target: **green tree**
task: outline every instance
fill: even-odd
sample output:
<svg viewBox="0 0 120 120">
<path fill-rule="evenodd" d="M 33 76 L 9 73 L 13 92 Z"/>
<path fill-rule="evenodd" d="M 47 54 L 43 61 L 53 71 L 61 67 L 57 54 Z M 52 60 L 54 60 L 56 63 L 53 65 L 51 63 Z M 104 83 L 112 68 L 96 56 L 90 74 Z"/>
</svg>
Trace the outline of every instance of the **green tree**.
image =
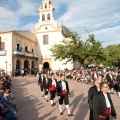
<svg viewBox="0 0 120 120">
<path fill-rule="evenodd" d="M 94 34 L 89 35 L 89 37 L 84 43 L 81 39 L 76 32 L 70 31 L 67 34 L 68 38 L 61 41 L 61 44 L 56 44 L 51 47 L 50 50 L 52 53 L 52 55 L 55 59 L 56 61 L 57 59 L 64 60 L 65 58 L 66 62 L 66 63 L 71 61 L 75 63 L 77 60 L 82 66 L 86 66 L 92 63 L 99 64 L 101 63 L 101 61 L 105 60 L 105 56 L 103 50 L 103 48 L 100 42 L 95 40 L 94 35 Z"/>
<path fill-rule="evenodd" d="M 72 31 L 68 31 L 66 37 L 67 35 L 67 39 L 62 40 L 61 43 L 62 44 L 56 44 L 51 47 L 50 50 L 52 52 L 52 56 L 56 59 L 55 60 L 59 59 L 60 60 L 66 60 L 66 63 L 71 61 L 71 62 L 75 63 L 75 61 L 78 61 L 79 55 L 79 50 L 82 45 L 82 40 L 81 42 L 80 38 L 77 33 Z"/>
<path fill-rule="evenodd" d="M 89 34 L 89 38 L 88 38 L 85 43 L 86 47 L 85 45 L 86 52 L 86 56 L 85 60 L 88 61 L 88 64 L 94 63 L 96 65 L 100 65 L 102 63 L 104 63 L 102 62 L 106 60 L 106 55 L 104 51 L 104 47 L 103 49 L 101 42 L 96 40 L 95 41 L 95 37 L 94 34 Z"/>
<path fill-rule="evenodd" d="M 105 48 L 105 53 L 106 51 L 107 58 L 105 62 L 106 66 L 114 66 L 118 65 L 118 64 L 120 61 L 120 44 L 116 45 L 110 45 Z"/>
</svg>

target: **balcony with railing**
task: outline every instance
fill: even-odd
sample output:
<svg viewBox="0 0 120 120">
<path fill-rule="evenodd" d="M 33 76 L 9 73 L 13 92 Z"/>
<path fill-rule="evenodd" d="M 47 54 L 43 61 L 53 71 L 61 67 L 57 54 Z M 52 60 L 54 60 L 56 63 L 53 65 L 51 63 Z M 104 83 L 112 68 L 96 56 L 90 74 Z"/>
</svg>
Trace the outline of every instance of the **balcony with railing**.
<svg viewBox="0 0 120 120">
<path fill-rule="evenodd" d="M 6 55 L 6 51 L 4 50 L 0 50 L 0 56 L 5 56 Z"/>
<path fill-rule="evenodd" d="M 38 59 L 38 56 L 37 55 L 32 53 L 19 51 L 16 50 L 12 53 L 15 54 L 13 55 L 26 57 Z"/>
</svg>

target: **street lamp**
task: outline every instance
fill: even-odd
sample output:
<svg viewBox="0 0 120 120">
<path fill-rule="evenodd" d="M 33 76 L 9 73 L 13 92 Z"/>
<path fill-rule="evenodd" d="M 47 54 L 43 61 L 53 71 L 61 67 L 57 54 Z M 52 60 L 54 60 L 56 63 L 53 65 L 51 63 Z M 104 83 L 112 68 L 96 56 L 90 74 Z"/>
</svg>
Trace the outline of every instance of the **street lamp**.
<svg viewBox="0 0 120 120">
<path fill-rule="evenodd" d="M 41 54 L 40 62 L 42 65 L 43 56 Z"/>
<path fill-rule="evenodd" d="M 7 74 L 7 64 L 8 62 L 6 60 L 5 64 L 6 62 L 6 76 Z"/>
</svg>

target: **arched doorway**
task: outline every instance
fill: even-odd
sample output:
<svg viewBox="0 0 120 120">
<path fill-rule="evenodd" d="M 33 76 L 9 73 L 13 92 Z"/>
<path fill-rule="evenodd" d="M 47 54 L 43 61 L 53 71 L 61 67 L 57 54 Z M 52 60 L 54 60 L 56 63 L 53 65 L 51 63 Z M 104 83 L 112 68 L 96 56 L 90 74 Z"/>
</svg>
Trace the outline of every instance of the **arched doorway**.
<svg viewBox="0 0 120 120">
<path fill-rule="evenodd" d="M 30 61 L 26 60 L 24 62 L 24 69 L 29 69 L 29 62 Z"/>
<path fill-rule="evenodd" d="M 15 75 L 18 75 L 16 76 L 20 75 L 21 65 L 21 61 L 18 59 L 16 62 L 16 71 Z"/>
<path fill-rule="evenodd" d="M 44 69 L 48 68 L 47 69 L 49 68 L 49 63 L 48 62 L 44 62 L 43 67 Z"/>
<path fill-rule="evenodd" d="M 18 59 L 16 62 L 16 70 L 19 69 L 20 71 L 21 61 Z"/>
<path fill-rule="evenodd" d="M 35 62 L 33 60 L 31 63 L 31 69 L 34 69 L 35 67 Z"/>
</svg>

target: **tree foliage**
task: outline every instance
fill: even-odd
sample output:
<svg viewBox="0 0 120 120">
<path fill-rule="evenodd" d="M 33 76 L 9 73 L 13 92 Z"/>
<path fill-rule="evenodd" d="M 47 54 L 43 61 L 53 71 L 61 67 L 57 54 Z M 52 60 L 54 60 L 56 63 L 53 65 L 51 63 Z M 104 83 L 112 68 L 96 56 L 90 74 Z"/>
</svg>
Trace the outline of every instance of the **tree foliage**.
<svg viewBox="0 0 120 120">
<path fill-rule="evenodd" d="M 52 56 L 56 59 L 55 60 L 59 59 L 60 60 L 64 60 L 65 58 L 66 62 L 66 63 L 71 61 L 73 62 L 77 61 L 82 65 L 86 66 L 92 63 L 99 64 L 100 64 L 102 60 L 103 62 L 105 59 L 105 55 L 103 51 L 103 48 L 100 42 L 95 40 L 94 35 L 94 34 L 89 35 L 87 40 L 84 43 L 81 39 L 76 32 L 70 31 L 67 33 L 68 38 L 61 41 L 61 44 L 56 44 L 51 47 L 50 50 L 52 52 Z"/>
<path fill-rule="evenodd" d="M 116 45 L 110 45 L 105 48 L 106 58 L 107 58 L 105 62 L 105 65 L 108 66 L 114 66 L 118 65 L 118 64 L 120 61 L 120 44 Z"/>
<path fill-rule="evenodd" d="M 66 59 L 66 63 L 70 61 L 77 61 L 77 58 L 79 57 L 77 57 L 79 53 L 79 50 L 78 50 L 80 47 L 82 43 L 82 40 L 81 42 L 80 38 L 76 32 L 69 31 L 67 34 L 68 38 L 61 41 L 61 44 L 56 44 L 51 47 L 50 50 L 52 52 L 52 56 L 56 59 L 55 60 L 59 59 L 62 60 Z"/>
</svg>

